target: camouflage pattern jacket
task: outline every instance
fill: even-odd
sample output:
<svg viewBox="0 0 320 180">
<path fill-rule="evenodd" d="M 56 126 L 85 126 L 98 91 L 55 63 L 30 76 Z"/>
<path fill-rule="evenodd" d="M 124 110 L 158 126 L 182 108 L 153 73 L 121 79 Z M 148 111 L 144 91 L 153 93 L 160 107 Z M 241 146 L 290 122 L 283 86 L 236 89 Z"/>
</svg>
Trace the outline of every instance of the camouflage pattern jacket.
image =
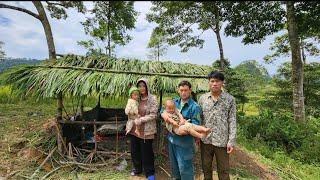
<svg viewBox="0 0 320 180">
<path fill-rule="evenodd" d="M 220 96 L 217 101 L 214 101 L 211 96 L 211 92 L 202 95 L 199 99 L 198 103 L 202 109 L 201 116 L 202 122 L 200 123 L 212 130 L 207 137 L 202 139 L 203 143 L 207 144 L 211 144 L 215 146 L 222 147 L 226 147 L 228 143 L 229 145 L 234 146 L 236 142 L 236 109 L 235 98 L 231 95 L 225 92 L 221 92 Z"/>
</svg>

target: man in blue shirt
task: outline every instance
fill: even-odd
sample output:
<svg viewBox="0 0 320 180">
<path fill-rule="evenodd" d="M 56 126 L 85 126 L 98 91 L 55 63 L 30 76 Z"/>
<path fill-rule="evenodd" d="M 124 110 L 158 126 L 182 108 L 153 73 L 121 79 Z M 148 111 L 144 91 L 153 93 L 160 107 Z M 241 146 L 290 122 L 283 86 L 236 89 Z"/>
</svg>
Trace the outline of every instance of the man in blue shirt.
<svg viewBox="0 0 320 180">
<path fill-rule="evenodd" d="M 168 146 L 170 163 L 172 171 L 172 175 L 174 179 L 190 180 L 194 179 L 192 159 L 193 157 L 194 149 L 193 145 L 194 143 L 194 139 L 191 135 L 179 136 L 169 132 L 167 137 L 168 139 Z M 178 86 L 178 91 L 180 98 L 174 99 L 175 105 L 182 115 L 186 120 L 190 120 L 190 124 L 191 123 L 199 125 L 200 123 L 200 107 L 190 96 L 192 91 L 190 82 L 186 81 L 181 81 Z M 174 120 L 170 118 L 168 114 L 164 112 L 162 108 L 161 113 L 162 118 L 167 122 L 174 124 Z"/>
</svg>

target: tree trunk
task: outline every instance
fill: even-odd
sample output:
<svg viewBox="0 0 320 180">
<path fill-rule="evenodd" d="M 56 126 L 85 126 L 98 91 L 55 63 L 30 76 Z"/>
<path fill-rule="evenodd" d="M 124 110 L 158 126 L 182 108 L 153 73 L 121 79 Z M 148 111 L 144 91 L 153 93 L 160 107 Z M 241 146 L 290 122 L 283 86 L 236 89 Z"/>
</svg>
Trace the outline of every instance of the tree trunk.
<svg viewBox="0 0 320 180">
<path fill-rule="evenodd" d="M 48 47 L 49 55 L 49 59 L 51 59 L 55 60 L 56 58 L 56 52 L 54 43 L 53 36 L 51 29 L 51 27 L 42 4 L 40 1 L 32 1 L 37 10 L 39 14 L 39 19 L 42 24 L 44 29 Z M 58 106 L 57 111 L 57 119 L 60 120 L 62 119 L 62 112 L 63 104 L 62 97 L 62 93 L 60 92 L 57 96 L 57 102 Z"/>
<path fill-rule="evenodd" d="M 107 27 L 108 39 L 108 54 L 111 58 L 111 45 L 110 32 L 110 28 L 109 30 L 110 26 L 111 14 L 110 2 L 108 2 L 108 23 Z"/>
<path fill-rule="evenodd" d="M 66 146 L 65 141 L 63 139 L 63 132 L 61 127 L 59 123 L 58 123 L 61 119 L 62 121 L 62 112 L 63 104 L 62 97 L 62 93 L 60 93 L 62 92 L 58 93 L 57 98 L 57 107 L 58 105 L 57 112 L 57 118 L 56 116 L 57 122 L 57 130 L 56 134 L 57 138 L 56 136 L 57 141 L 58 151 L 62 153 L 66 152 L 67 150 L 66 148 L 64 152 L 64 150 L 63 147 Z"/>
<path fill-rule="evenodd" d="M 54 42 L 52 33 L 50 24 L 47 18 L 45 11 L 41 2 L 39 1 L 32 1 L 37 10 L 39 14 L 39 18 L 42 24 L 44 29 L 47 42 L 49 54 L 49 59 L 56 59 L 56 54 Z"/>
<path fill-rule="evenodd" d="M 44 29 L 48 47 L 49 59 L 54 60 L 56 60 L 56 52 L 52 33 L 50 24 L 47 18 L 45 11 L 41 2 L 39 1 L 32 1 L 38 12 L 38 14 L 23 8 L 13 6 L 2 4 L 0 4 L 0 8 L 6 8 L 15 10 L 26 13 L 38 19 L 41 23 Z M 57 120 L 61 120 L 62 118 L 62 112 L 63 104 L 62 97 L 62 93 L 59 93 L 57 99 L 58 99 L 57 104 L 58 104 L 57 113 Z M 63 152 L 61 142 L 62 144 L 62 142 L 61 138 L 57 138 L 58 148 L 60 152 Z M 57 134 L 58 134 L 62 131 L 59 127 L 58 130 Z"/>
<path fill-rule="evenodd" d="M 54 60 L 56 60 L 56 52 L 51 27 L 44 9 L 42 3 L 39 1 L 32 1 L 37 10 L 39 14 L 39 19 L 42 24 L 44 29 L 47 42 L 49 55 L 49 59 Z M 62 120 L 62 111 L 63 105 L 62 92 L 59 92 L 57 96 L 57 106 L 58 104 L 57 111 L 57 115 L 56 119 L 58 120 Z M 58 136 L 57 138 L 58 150 L 63 153 L 65 152 L 63 148 L 65 145 L 65 140 L 64 142 L 61 136 L 59 139 L 59 134 L 63 134 L 60 126 L 59 125 L 57 130 L 60 132 L 57 132 Z"/>
<path fill-rule="evenodd" d="M 39 15 L 33 12 L 23 8 L 13 6 L 5 4 L 0 3 L 0 8 L 5 8 L 15 10 L 22 12 L 23 12 L 32 16 L 39 20 L 40 20 L 39 17 Z"/>
<path fill-rule="evenodd" d="M 157 59 L 159 62 L 160 52 L 160 43 L 158 43 L 157 47 L 158 45 L 157 50 Z"/>
<path fill-rule="evenodd" d="M 304 64 L 306 64 L 306 58 L 304 48 L 304 44 L 302 39 L 301 38 L 300 45 L 301 49 L 301 53 L 302 59 Z"/>
<path fill-rule="evenodd" d="M 223 50 L 222 41 L 220 35 L 220 30 L 219 30 L 215 32 L 216 35 L 219 48 L 220 56 L 220 71 L 222 71 L 223 73 L 224 69 L 224 54 Z"/>
<path fill-rule="evenodd" d="M 303 64 L 301 58 L 301 56 L 297 26 L 296 21 L 294 3 L 293 1 L 288 1 L 287 3 L 286 1 L 287 13 L 287 21 L 288 27 L 289 41 L 291 49 L 292 59 L 292 73 L 293 95 L 293 105 L 294 117 L 295 121 L 300 122 L 304 122 L 305 120 L 304 96 L 303 93 Z"/>
<path fill-rule="evenodd" d="M 216 35 L 219 48 L 220 58 L 220 71 L 224 72 L 224 55 L 222 42 L 220 34 L 220 20 L 219 11 L 218 7 L 215 6 L 215 13 L 214 11 L 215 15 L 215 27 L 214 31 Z"/>
</svg>

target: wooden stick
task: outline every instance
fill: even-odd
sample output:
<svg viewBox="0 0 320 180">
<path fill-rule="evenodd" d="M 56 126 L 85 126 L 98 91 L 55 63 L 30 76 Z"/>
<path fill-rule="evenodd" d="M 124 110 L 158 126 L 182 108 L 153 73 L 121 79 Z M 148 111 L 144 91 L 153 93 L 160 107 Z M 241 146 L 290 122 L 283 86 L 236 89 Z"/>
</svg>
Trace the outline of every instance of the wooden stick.
<svg viewBox="0 0 320 180">
<path fill-rule="evenodd" d="M 91 125 L 95 124 L 100 125 L 109 124 L 113 124 L 116 122 L 114 121 L 63 121 L 61 120 L 57 122 L 60 122 L 58 123 L 65 124 L 80 124 L 82 125 L 87 124 Z M 126 123 L 126 121 L 123 121 L 118 124 L 120 124 L 125 125 Z M 107 118 L 111 120 L 116 118 L 113 117 L 111 118 Z"/>
<path fill-rule="evenodd" d="M 37 172 L 38 173 L 42 167 L 52 155 L 55 151 L 57 148 L 56 146 L 48 155 L 45 159 L 41 164 L 31 176 L 30 179 L 33 179 Z"/>
<path fill-rule="evenodd" d="M 44 68 L 48 68 L 65 69 L 80 70 L 89 71 L 93 71 L 110 73 L 123 74 L 129 74 L 148 75 L 154 75 L 170 77 L 190 78 L 207 78 L 207 75 L 197 75 L 181 74 L 177 74 L 161 73 L 157 73 L 141 72 L 129 71 L 125 71 L 106 69 L 88 68 L 84 67 L 68 66 L 54 66 L 40 65 L 36 65 L 38 66 L 33 66 L 30 68 L 35 68 L 39 67 Z"/>
<path fill-rule="evenodd" d="M 60 169 L 62 166 L 60 166 L 56 168 L 51 171 L 41 178 L 41 180 L 43 180 L 47 178 L 49 176 L 54 172 Z"/>
<path fill-rule="evenodd" d="M 81 156 L 82 154 L 78 148 L 77 148 L 73 145 L 72 145 L 77 155 L 77 156 Z"/>
<path fill-rule="evenodd" d="M 18 174 L 16 175 L 22 177 L 26 179 L 30 179 L 30 177 L 20 174 Z"/>
<path fill-rule="evenodd" d="M 103 157 L 98 154 L 96 155 L 101 159 L 103 163 L 107 163 L 106 162 Z"/>
<path fill-rule="evenodd" d="M 4 179 L 8 179 L 13 176 L 18 172 L 21 170 L 17 170 L 15 171 L 14 171 L 7 175 L 6 176 Z"/>
<path fill-rule="evenodd" d="M 86 170 L 90 172 L 95 171 L 99 170 L 98 169 L 91 167 L 88 168 L 80 165 L 77 166 L 80 167 L 82 169 Z"/>
<path fill-rule="evenodd" d="M 96 153 L 110 155 L 116 155 L 117 152 L 111 152 L 113 151 L 109 152 L 103 151 L 98 151 L 97 149 Z M 92 151 L 84 149 L 79 148 L 79 150 L 86 152 L 92 152 Z M 124 152 L 120 154 L 124 154 L 130 156 L 130 153 L 128 152 Z"/>
<path fill-rule="evenodd" d="M 95 124 L 94 125 L 94 140 L 95 144 L 94 151 L 97 151 L 97 131 L 96 120 L 94 120 Z"/>
<path fill-rule="evenodd" d="M 69 121 L 70 119 L 70 117 L 67 112 L 64 105 L 63 106 L 62 105 L 63 109 L 65 112 L 68 118 Z"/>
<path fill-rule="evenodd" d="M 111 161 L 115 162 L 123 156 L 125 154 L 122 154 L 115 159 L 111 159 Z"/>
<path fill-rule="evenodd" d="M 160 168 L 169 176 L 167 177 L 171 177 L 171 176 L 163 167 L 159 166 L 158 167 Z"/>
<path fill-rule="evenodd" d="M 61 143 L 62 141 L 63 146 L 67 152 L 67 150 L 66 144 L 61 134 L 60 129 L 58 126 L 60 125 L 57 123 L 55 125 L 57 131 L 58 137 L 59 138 L 60 138 Z"/>
<path fill-rule="evenodd" d="M 168 157 L 168 155 L 161 151 L 160 150 L 160 154 L 166 157 L 167 159 Z"/>
<path fill-rule="evenodd" d="M 118 126 L 117 115 L 115 116 L 116 120 L 116 160 L 118 156 Z"/>
<path fill-rule="evenodd" d="M 91 164 L 81 163 L 73 161 L 69 161 L 65 162 L 64 161 L 60 161 L 61 164 L 68 165 L 75 165 L 88 166 L 97 167 L 101 167 L 110 165 L 108 161 L 108 163 L 98 164 Z"/>
<path fill-rule="evenodd" d="M 71 158 L 73 158 L 73 155 L 72 146 L 70 142 L 68 144 L 68 156 Z"/>
</svg>

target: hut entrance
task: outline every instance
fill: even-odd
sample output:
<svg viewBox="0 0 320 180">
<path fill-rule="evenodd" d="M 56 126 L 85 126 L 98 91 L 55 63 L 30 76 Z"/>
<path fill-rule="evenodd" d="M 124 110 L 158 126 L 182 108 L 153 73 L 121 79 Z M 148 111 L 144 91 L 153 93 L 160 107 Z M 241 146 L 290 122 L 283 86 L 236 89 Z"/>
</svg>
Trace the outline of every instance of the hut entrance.
<svg viewBox="0 0 320 180">
<path fill-rule="evenodd" d="M 124 109 L 118 108 L 104 108 L 100 107 L 100 102 L 98 105 L 92 109 L 76 115 L 66 118 L 68 119 L 58 121 L 61 129 L 61 133 L 63 141 L 64 146 L 68 152 L 72 148 L 86 152 L 95 152 L 108 153 L 111 155 L 124 154 L 128 154 L 129 148 L 128 137 L 125 136 L 125 128 L 127 120 L 127 116 L 125 114 Z"/>
</svg>

